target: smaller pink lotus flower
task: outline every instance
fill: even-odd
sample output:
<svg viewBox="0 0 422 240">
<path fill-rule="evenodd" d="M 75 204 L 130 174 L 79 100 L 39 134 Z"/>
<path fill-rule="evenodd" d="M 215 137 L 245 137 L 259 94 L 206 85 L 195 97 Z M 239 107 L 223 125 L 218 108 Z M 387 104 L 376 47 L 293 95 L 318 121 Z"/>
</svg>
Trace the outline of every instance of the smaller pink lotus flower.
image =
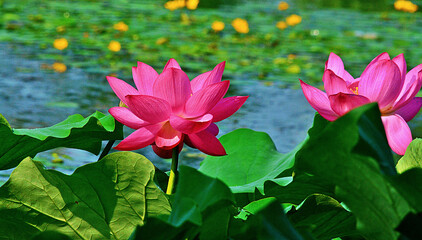
<svg viewBox="0 0 422 240">
<path fill-rule="evenodd" d="M 391 60 L 387 53 L 382 53 L 370 62 L 360 77 L 355 79 L 345 70 L 341 58 L 335 54 L 331 53 L 325 67 L 323 78 L 325 92 L 320 90 L 305 83 L 301 80 L 302 89 L 306 98 L 311 105 L 321 116 L 330 121 L 333 121 L 355 108 L 371 102 L 377 102 L 381 113 L 381 118 L 385 129 L 388 142 L 393 151 L 403 156 L 407 147 L 412 140 L 412 137 L 410 129 L 406 122 L 411 120 L 419 111 L 422 105 L 422 98 L 416 96 L 422 85 L 422 64 L 418 65 L 407 73 L 407 66 L 402 53 Z"/>
<path fill-rule="evenodd" d="M 178 147 L 180 152 L 184 143 L 210 155 L 219 156 L 227 154 L 216 136 L 220 129 L 213 123 L 223 120 L 235 113 L 244 103 L 248 97 L 242 96 L 223 98 L 229 87 L 230 81 L 220 81 L 224 70 L 225 62 L 220 63 L 211 71 L 202 74 L 190 81 L 186 74 L 174 59 L 169 59 L 163 71 L 160 75 L 149 65 L 138 61 L 138 67 L 133 67 L 133 78 L 137 89 L 119 79 L 108 76 L 107 79 L 111 87 L 121 101 L 129 107 L 114 107 L 109 110 L 110 114 L 118 121 L 127 126 L 137 130 L 116 145 L 115 149 L 122 150 L 135 150 L 151 145 L 156 154 L 164 158 L 170 158 L 173 148 Z"/>
</svg>

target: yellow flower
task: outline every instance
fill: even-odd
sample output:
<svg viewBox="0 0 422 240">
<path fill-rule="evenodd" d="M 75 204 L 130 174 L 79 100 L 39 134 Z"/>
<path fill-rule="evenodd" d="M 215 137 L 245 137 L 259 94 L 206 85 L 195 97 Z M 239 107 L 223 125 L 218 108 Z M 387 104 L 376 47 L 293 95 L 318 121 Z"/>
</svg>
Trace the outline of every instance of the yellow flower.
<svg viewBox="0 0 422 240">
<path fill-rule="evenodd" d="M 58 49 L 59 50 L 63 50 L 68 47 L 68 43 L 67 39 L 63 38 L 58 38 L 60 39 L 55 39 L 53 43 L 54 48 Z"/>
<path fill-rule="evenodd" d="M 173 11 L 177 9 L 178 9 L 177 4 L 175 1 L 169 1 L 165 3 L 164 6 L 165 8 L 171 11 Z"/>
<path fill-rule="evenodd" d="M 293 26 L 298 24 L 302 21 L 302 17 L 298 15 L 294 14 L 291 15 L 286 18 L 286 21 L 287 25 Z"/>
<path fill-rule="evenodd" d="M 289 8 L 289 4 L 287 2 L 281 1 L 278 5 L 278 9 L 281 11 L 287 10 Z"/>
<path fill-rule="evenodd" d="M 288 27 L 287 23 L 283 21 L 279 21 L 278 23 L 277 21 L 276 27 L 281 30 L 283 30 L 287 28 Z"/>
<path fill-rule="evenodd" d="M 214 21 L 212 24 L 211 28 L 216 32 L 219 32 L 223 30 L 225 26 L 224 22 L 218 21 Z"/>
<path fill-rule="evenodd" d="M 158 38 L 156 41 L 157 46 L 158 45 L 162 45 L 168 42 L 169 40 L 169 39 L 165 37 L 160 37 L 162 38 Z"/>
<path fill-rule="evenodd" d="M 287 58 L 290 60 L 296 59 L 297 56 L 294 54 L 289 54 Z"/>
<path fill-rule="evenodd" d="M 173 0 L 176 2 L 176 6 L 179 8 L 181 8 L 185 7 L 185 0 Z"/>
<path fill-rule="evenodd" d="M 197 7 L 199 3 L 199 0 L 187 0 L 186 4 L 186 8 L 190 10 L 195 10 Z"/>
<path fill-rule="evenodd" d="M 121 50 L 121 44 L 117 41 L 112 40 L 112 42 L 111 40 L 108 46 L 108 49 L 114 52 L 117 52 Z"/>
<path fill-rule="evenodd" d="M 286 72 L 293 74 L 297 74 L 300 73 L 301 70 L 299 66 L 295 64 L 288 66 L 286 70 Z"/>
<path fill-rule="evenodd" d="M 62 63 L 56 62 L 52 64 L 52 68 L 55 72 L 62 73 L 66 71 L 67 69 L 66 65 Z"/>
<path fill-rule="evenodd" d="M 232 25 L 237 32 L 245 34 L 249 32 L 249 28 L 248 23 L 245 19 L 237 18 L 232 21 Z"/>
<path fill-rule="evenodd" d="M 121 21 L 113 25 L 113 28 L 116 30 L 121 31 L 123 32 L 128 31 L 128 25 Z"/>
<path fill-rule="evenodd" d="M 406 0 L 397 0 L 394 4 L 395 9 L 401 11 L 412 13 L 416 12 L 418 10 L 418 6 L 410 1 Z"/>
</svg>

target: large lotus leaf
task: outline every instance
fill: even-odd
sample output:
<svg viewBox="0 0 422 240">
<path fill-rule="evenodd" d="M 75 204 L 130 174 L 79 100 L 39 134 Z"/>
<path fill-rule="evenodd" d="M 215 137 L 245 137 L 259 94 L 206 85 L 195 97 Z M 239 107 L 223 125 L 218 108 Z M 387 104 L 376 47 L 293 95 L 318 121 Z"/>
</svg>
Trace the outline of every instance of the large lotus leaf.
<svg viewBox="0 0 422 240">
<path fill-rule="evenodd" d="M 9 180 L 0 189 L 0 239 L 28 239 L 36 233 L 44 231 L 55 231 L 68 236 L 72 239 L 127 239 L 137 226 L 143 224 L 146 217 L 151 217 L 170 213 L 170 206 L 165 194 L 158 189 L 153 181 L 154 173 L 154 165 L 143 156 L 132 152 L 119 152 L 108 155 L 98 162 L 79 167 L 71 176 L 52 170 L 45 170 L 41 163 L 26 157 L 13 172 Z"/>
<path fill-rule="evenodd" d="M 293 240 L 312 239 L 312 237 L 306 236 L 306 239 L 295 229 L 286 216 L 280 204 L 273 198 L 265 198 L 255 201 L 254 201 L 244 207 L 236 219 L 233 219 L 230 225 L 230 239 L 247 240 L 264 240 L 289 239 Z"/>
<path fill-rule="evenodd" d="M 293 181 L 288 184 L 280 184 L 273 181 L 266 181 L 264 186 L 265 196 L 270 197 L 275 197 L 282 203 L 289 203 L 298 205 L 310 195 L 318 193 L 330 196 L 334 196 L 334 185 L 329 184 L 328 182 L 323 179 L 303 173 L 298 173 L 293 176 Z"/>
<path fill-rule="evenodd" d="M 422 169 L 422 139 L 416 139 L 411 142 L 406 150 L 405 154 L 398 162 L 396 166 L 398 172 L 402 173 L 403 172 L 409 169 L 417 167 Z"/>
<path fill-rule="evenodd" d="M 248 129 L 239 129 L 222 136 L 220 139 L 228 155 L 220 157 L 207 156 L 201 164 L 199 170 L 203 173 L 210 176 L 218 178 L 228 185 L 233 193 L 253 193 L 256 187 L 263 193 L 263 186 L 265 181 L 274 179 L 287 170 L 289 170 L 293 167 L 295 154 L 302 144 L 300 144 L 293 150 L 289 153 L 285 154 L 279 153 L 269 135 L 263 132 L 258 132 Z"/>
<path fill-rule="evenodd" d="M 184 239 L 190 236 L 192 238 L 198 235 L 201 240 L 213 239 L 218 240 L 227 238 L 227 234 L 229 221 L 231 215 L 228 209 L 233 209 L 234 199 L 233 195 L 228 187 L 220 180 L 204 175 L 197 170 L 186 166 L 180 166 L 179 179 L 172 205 L 172 211 L 170 216 L 166 218 L 161 217 L 159 218 L 148 219 L 146 224 L 138 229 L 134 235 L 133 239 L 148 239 L 152 240 L 167 239 Z"/>
<path fill-rule="evenodd" d="M 377 104 L 369 104 L 353 110 L 344 116 L 333 122 L 325 123 L 324 127 L 313 126 L 320 129 L 320 131 L 309 131 L 309 139 L 296 156 L 295 169 L 314 175 L 335 186 L 336 198 L 344 202 L 354 214 L 358 221 L 358 228 L 367 239 L 396 239 L 399 234 L 393 230 L 411 209 L 409 205 L 388 180 L 394 174 L 391 156 L 384 160 L 380 156 L 387 156 L 392 154 L 384 147 L 373 149 L 386 144 L 386 139 L 379 136 L 385 136 Z M 369 119 L 373 127 L 371 131 L 363 132 L 368 127 L 361 124 L 368 124 Z"/>
<path fill-rule="evenodd" d="M 123 138 L 122 125 L 116 122 L 111 115 L 105 115 L 99 112 L 98 111 L 86 118 L 78 114 L 69 116 L 66 120 L 50 127 L 31 129 L 12 129 L 4 117 L 0 114 L 0 170 L 16 167 L 25 157 L 34 157 L 37 153 L 59 147 L 66 147 L 80 149 L 88 151 L 94 154 L 98 154 L 101 150 L 101 145 L 103 140 L 115 140 Z"/>
<path fill-rule="evenodd" d="M 309 232 L 317 239 L 332 239 L 337 237 L 354 236 L 360 235 L 356 229 L 356 218 L 349 212 L 342 207 L 339 202 L 332 198 L 321 194 L 315 194 L 308 197 L 298 209 L 292 208 L 287 214 L 288 218 L 297 229 L 303 232 Z"/>
</svg>

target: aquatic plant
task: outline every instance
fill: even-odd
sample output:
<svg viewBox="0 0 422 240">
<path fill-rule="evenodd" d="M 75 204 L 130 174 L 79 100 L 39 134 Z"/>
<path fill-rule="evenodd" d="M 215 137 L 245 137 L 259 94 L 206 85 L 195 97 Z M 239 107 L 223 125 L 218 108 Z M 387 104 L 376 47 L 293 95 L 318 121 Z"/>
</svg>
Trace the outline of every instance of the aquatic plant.
<svg viewBox="0 0 422 240">
<path fill-rule="evenodd" d="M 422 105 L 422 98 L 416 96 L 422 85 L 422 64 L 418 65 L 407 73 L 407 66 L 402 53 L 391 60 L 387 53 L 382 53 L 371 61 L 363 72 L 361 76 L 355 79 L 345 70 L 341 58 L 332 52 L 326 64 L 323 78 L 325 93 L 301 81 L 302 90 L 310 104 L 327 120 L 332 121 L 345 114 L 354 108 L 373 102 L 378 102 L 381 116 L 389 144 L 396 154 L 404 155 L 406 149 L 412 140 L 411 132 L 406 122 L 411 120 L 419 111 Z"/>
</svg>

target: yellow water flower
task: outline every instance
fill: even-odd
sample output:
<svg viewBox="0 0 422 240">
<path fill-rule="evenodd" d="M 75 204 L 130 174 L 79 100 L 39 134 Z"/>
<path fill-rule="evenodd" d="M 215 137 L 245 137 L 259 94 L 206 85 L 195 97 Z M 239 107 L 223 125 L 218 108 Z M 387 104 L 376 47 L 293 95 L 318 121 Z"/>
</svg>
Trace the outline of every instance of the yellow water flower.
<svg viewBox="0 0 422 240">
<path fill-rule="evenodd" d="M 67 69 L 66 65 L 62 63 L 56 62 L 52 64 L 52 68 L 55 72 L 62 73 L 66 71 Z"/>
<path fill-rule="evenodd" d="M 278 9 L 281 11 L 287 10 L 289 8 L 289 4 L 287 2 L 281 1 L 278 5 Z"/>
<path fill-rule="evenodd" d="M 249 28 L 248 23 L 245 19 L 237 18 L 232 21 L 232 25 L 237 32 L 245 34 L 249 32 Z"/>
<path fill-rule="evenodd" d="M 293 74 L 297 74 L 300 73 L 301 70 L 299 66 L 295 64 L 288 66 L 286 70 L 286 72 Z"/>
<path fill-rule="evenodd" d="M 197 7 L 199 3 L 199 0 L 187 0 L 186 4 L 186 8 L 190 10 L 195 10 Z"/>
<path fill-rule="evenodd" d="M 286 57 L 290 60 L 292 60 L 297 58 L 297 55 L 293 54 L 290 54 Z"/>
<path fill-rule="evenodd" d="M 287 23 L 283 21 L 279 21 L 278 23 L 277 21 L 276 27 L 281 30 L 283 30 L 287 28 L 288 27 Z"/>
<path fill-rule="evenodd" d="M 412 13 L 416 12 L 418 10 L 418 6 L 410 1 L 406 0 L 397 0 L 394 4 L 395 9 L 401 11 Z"/>
<path fill-rule="evenodd" d="M 121 50 L 121 44 L 117 41 L 114 40 L 110 41 L 110 42 L 108 46 L 108 48 L 110 51 L 117 52 Z"/>
<path fill-rule="evenodd" d="M 158 45 L 162 45 L 168 42 L 169 40 L 169 39 L 165 37 L 160 37 L 162 38 L 158 38 L 156 41 L 157 46 Z"/>
<path fill-rule="evenodd" d="M 60 39 L 55 39 L 53 43 L 54 48 L 58 49 L 59 50 L 63 50 L 68 47 L 68 43 L 67 39 L 63 38 L 58 38 Z"/>
<path fill-rule="evenodd" d="M 175 1 L 169 1 L 165 3 L 164 6 L 165 8 L 171 11 L 173 11 L 177 9 L 178 9 L 177 4 Z"/>
<path fill-rule="evenodd" d="M 121 31 L 123 32 L 128 31 L 128 25 L 126 24 L 122 21 L 119 22 L 113 25 L 113 28 L 116 30 Z"/>
<path fill-rule="evenodd" d="M 224 22 L 218 21 L 214 21 L 211 26 L 211 27 L 215 32 L 219 32 L 223 30 L 225 26 Z"/>
<path fill-rule="evenodd" d="M 298 15 L 294 14 L 291 15 L 286 18 L 286 21 L 287 25 L 293 26 L 298 24 L 302 21 L 302 17 Z"/>
</svg>

